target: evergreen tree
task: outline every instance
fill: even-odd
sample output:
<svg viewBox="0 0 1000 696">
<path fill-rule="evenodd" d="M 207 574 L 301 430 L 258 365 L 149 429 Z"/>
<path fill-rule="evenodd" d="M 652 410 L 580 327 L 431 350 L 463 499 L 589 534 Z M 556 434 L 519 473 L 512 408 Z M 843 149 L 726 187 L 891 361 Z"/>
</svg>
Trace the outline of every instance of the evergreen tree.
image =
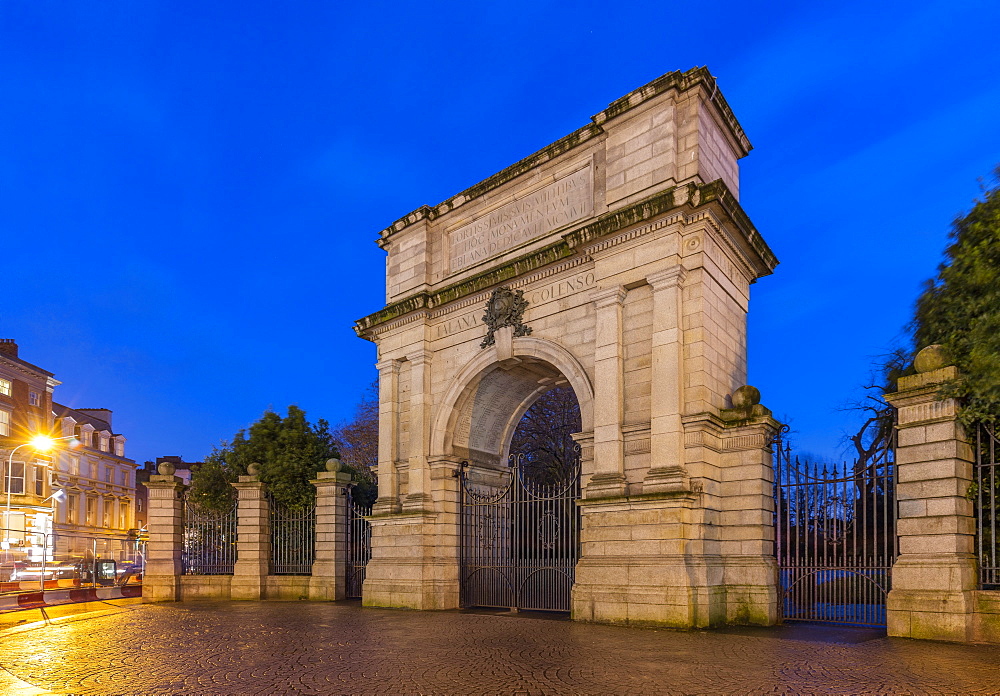
<svg viewBox="0 0 1000 696">
<path fill-rule="evenodd" d="M 213 509 L 226 509 L 234 499 L 231 484 L 241 475 L 246 475 L 251 464 L 256 463 L 259 467 L 258 477 L 279 504 L 298 509 L 311 505 L 315 498 L 315 488 L 310 482 L 320 470 L 324 470 L 327 459 L 339 456 L 327 422 L 321 419 L 314 425 L 307 421 L 305 411 L 291 404 L 284 419 L 273 411 L 266 411 L 261 418 L 247 429 L 238 431 L 230 443 L 224 443 L 208 457 L 202 467 L 192 475 L 191 499 L 200 505 Z"/>
<path fill-rule="evenodd" d="M 913 324 L 914 342 L 918 349 L 931 344 L 941 344 L 951 362 L 959 368 L 962 377 L 945 386 L 945 395 L 963 397 L 963 408 L 960 417 L 963 422 L 996 422 L 1000 413 L 1000 185 L 988 190 L 967 214 L 954 222 L 950 237 L 952 241 L 946 252 L 946 260 L 939 268 L 937 277 L 929 283 L 917 303 Z M 1000 167 L 995 174 L 1000 182 Z"/>
</svg>

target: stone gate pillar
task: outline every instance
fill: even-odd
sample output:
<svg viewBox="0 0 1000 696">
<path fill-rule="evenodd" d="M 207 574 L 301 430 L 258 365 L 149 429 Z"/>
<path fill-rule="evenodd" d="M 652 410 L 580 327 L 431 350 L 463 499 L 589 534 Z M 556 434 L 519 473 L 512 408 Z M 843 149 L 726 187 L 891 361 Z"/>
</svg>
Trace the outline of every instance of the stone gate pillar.
<svg viewBox="0 0 1000 696">
<path fill-rule="evenodd" d="M 147 602 L 180 601 L 180 586 L 182 571 L 183 534 L 184 528 L 183 492 L 186 488 L 180 479 L 171 472 L 166 475 L 152 475 L 146 485 L 148 490 L 148 520 L 149 538 L 147 542 L 147 556 L 143 582 L 143 600 Z"/>
<path fill-rule="evenodd" d="M 239 482 L 232 484 L 237 491 L 237 555 L 231 587 L 231 599 L 264 599 L 266 592 L 266 579 L 269 573 L 270 557 L 270 539 L 268 502 L 265 496 L 265 485 L 258 480 L 257 475 L 239 476 Z"/>
<path fill-rule="evenodd" d="M 900 378 L 897 392 L 884 398 L 898 410 L 896 449 L 899 555 L 892 569 L 892 588 L 888 596 L 888 632 L 889 636 L 965 641 L 972 638 L 975 594 L 977 587 L 977 561 L 974 554 L 975 525 L 972 504 L 966 495 L 973 478 L 974 454 L 956 417 L 959 405 L 955 398 L 939 399 L 938 392 L 942 383 L 958 376 L 957 367 L 945 367 L 931 349 L 923 349 L 914 362 L 919 374 Z"/>
<path fill-rule="evenodd" d="M 734 408 L 722 410 L 721 459 L 719 490 L 721 500 L 718 524 L 721 528 L 719 551 L 724 564 L 723 583 L 726 593 L 726 622 L 734 624 L 773 625 L 779 621 L 779 603 L 781 596 L 775 551 L 773 442 L 781 427 L 769 410 L 758 403 L 760 396 L 755 388 L 746 386 L 736 390 L 732 397 Z"/>
<path fill-rule="evenodd" d="M 316 521 L 315 556 L 309 588 L 309 600 L 340 600 L 346 597 L 346 576 L 349 550 L 347 534 L 349 498 L 346 494 L 352 475 L 340 469 L 340 461 L 334 459 L 327 462 L 327 471 L 318 472 L 316 480 L 310 481 L 316 488 Z"/>
</svg>

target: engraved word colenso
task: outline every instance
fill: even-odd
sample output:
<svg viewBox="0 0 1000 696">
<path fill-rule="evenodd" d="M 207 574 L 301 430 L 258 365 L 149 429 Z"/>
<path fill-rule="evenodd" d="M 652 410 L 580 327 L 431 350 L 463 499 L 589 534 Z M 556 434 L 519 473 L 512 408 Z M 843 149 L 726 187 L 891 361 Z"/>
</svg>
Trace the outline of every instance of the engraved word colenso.
<svg viewBox="0 0 1000 696">
<path fill-rule="evenodd" d="M 588 166 L 564 177 L 527 196 L 512 201 L 450 233 L 450 270 L 454 272 L 561 227 L 591 215 L 593 210 L 592 166 Z"/>
<path fill-rule="evenodd" d="M 593 270 L 570 277 L 565 278 L 545 286 L 524 292 L 530 306 L 542 304 L 551 300 L 562 298 L 582 290 L 591 288 L 596 285 L 596 277 Z M 482 325 L 481 319 L 482 313 L 478 309 L 470 313 L 450 319 L 436 326 L 434 330 L 435 337 L 439 338 L 457 333 L 464 330 L 476 329 Z"/>
</svg>

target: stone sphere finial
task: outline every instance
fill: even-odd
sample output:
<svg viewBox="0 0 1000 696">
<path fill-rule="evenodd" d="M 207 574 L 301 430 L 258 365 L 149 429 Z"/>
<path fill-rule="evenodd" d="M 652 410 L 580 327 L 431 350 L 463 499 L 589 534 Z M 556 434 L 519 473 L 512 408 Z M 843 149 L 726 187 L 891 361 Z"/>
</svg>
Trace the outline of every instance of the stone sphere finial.
<svg viewBox="0 0 1000 696">
<path fill-rule="evenodd" d="M 760 403 L 761 396 L 758 389 L 749 385 L 745 385 L 733 391 L 732 398 L 733 408 L 744 409 L 748 409 Z"/>
<path fill-rule="evenodd" d="M 924 373 L 940 369 L 948 365 L 948 361 L 943 346 L 939 344 L 932 344 L 921 349 L 916 355 L 913 363 L 915 370 L 919 373 Z"/>
<path fill-rule="evenodd" d="M 343 471 L 343 465 L 340 459 L 336 458 L 331 458 L 326 461 L 326 469 L 328 472 L 337 473 Z"/>
<path fill-rule="evenodd" d="M 157 469 L 159 475 L 168 476 L 174 475 L 176 468 L 174 464 L 168 461 L 163 461 L 158 464 Z"/>
<path fill-rule="evenodd" d="M 248 475 L 253 476 L 258 476 L 260 471 L 260 465 L 256 462 L 252 462 L 247 466 Z"/>
</svg>

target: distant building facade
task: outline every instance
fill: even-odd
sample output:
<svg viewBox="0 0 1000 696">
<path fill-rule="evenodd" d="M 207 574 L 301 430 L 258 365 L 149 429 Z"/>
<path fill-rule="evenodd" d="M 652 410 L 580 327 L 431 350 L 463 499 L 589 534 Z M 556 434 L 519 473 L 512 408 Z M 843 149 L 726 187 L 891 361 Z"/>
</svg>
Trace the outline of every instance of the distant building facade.
<svg viewBox="0 0 1000 696">
<path fill-rule="evenodd" d="M 148 522 L 148 490 L 145 484 L 149 481 L 149 476 L 157 474 L 157 468 L 161 463 L 168 462 L 175 467 L 174 475 L 180 477 L 185 485 L 190 485 L 193 473 L 201 466 L 203 462 L 185 462 L 181 456 L 172 455 L 157 458 L 155 462 L 146 460 L 143 467 L 136 470 L 136 528 L 143 530 Z"/>
<path fill-rule="evenodd" d="M 29 446 L 19 447 L 39 433 L 49 434 L 52 430 L 52 392 L 59 383 L 51 373 L 20 358 L 17 344 L 11 339 L 0 339 L 0 459 L 3 477 L 0 483 L 2 514 L 0 518 L 0 551 L 5 552 L 24 546 L 27 536 L 47 533 L 51 527 L 51 496 L 53 491 L 50 472 L 53 457 L 37 452 Z"/>
<path fill-rule="evenodd" d="M 18 346 L 13 339 L 0 339 L 0 459 L 3 476 L 2 482 L 0 551 L 15 560 L 35 561 L 33 549 L 41 549 L 46 534 L 80 537 L 126 537 L 136 525 L 135 462 L 125 456 L 126 437 L 113 430 L 111 409 L 76 409 L 54 402 L 53 391 L 60 384 L 51 373 L 20 358 Z M 36 435 L 47 435 L 60 440 L 53 451 L 46 453 L 36 451 L 28 444 Z"/>
<path fill-rule="evenodd" d="M 55 522 L 56 533 L 79 535 L 124 536 L 135 527 L 136 504 L 135 487 L 136 463 L 125 456 L 126 438 L 112 429 L 112 411 L 105 409 L 75 409 L 59 404 L 53 404 L 55 437 L 74 437 L 81 443 L 73 448 L 60 448 L 55 458 L 57 463 L 53 469 L 53 485 L 65 491 L 65 497 L 58 505 Z"/>
</svg>

